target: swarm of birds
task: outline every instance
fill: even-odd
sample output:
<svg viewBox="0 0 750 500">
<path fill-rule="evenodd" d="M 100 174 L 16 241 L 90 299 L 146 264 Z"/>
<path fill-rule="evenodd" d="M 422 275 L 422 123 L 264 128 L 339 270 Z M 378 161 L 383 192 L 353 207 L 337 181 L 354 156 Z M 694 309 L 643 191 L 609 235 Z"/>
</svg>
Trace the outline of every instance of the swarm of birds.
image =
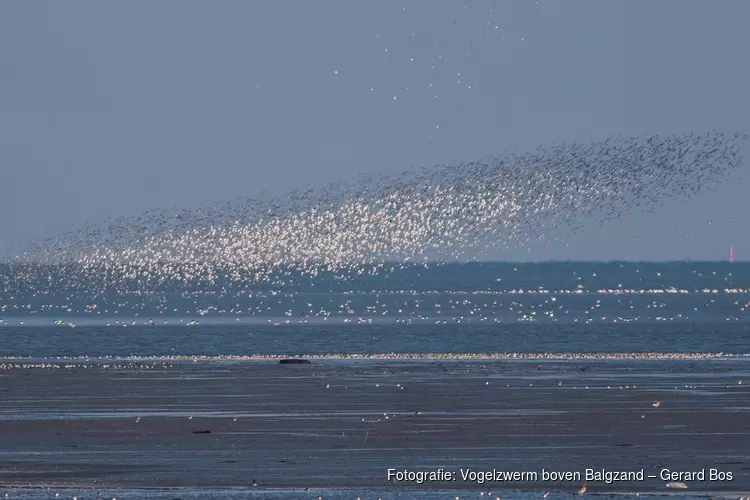
<svg viewBox="0 0 750 500">
<path fill-rule="evenodd" d="M 267 280 L 281 272 L 297 272 L 314 276 L 322 272 L 345 271 L 355 275 L 384 269 L 385 263 L 472 259 L 508 248 L 573 233 L 585 225 L 603 224 L 639 206 L 651 211 L 671 199 L 691 197 L 705 187 L 722 180 L 742 163 L 741 148 L 748 135 L 713 133 L 704 134 L 609 138 L 603 141 L 542 146 L 524 155 L 511 151 L 486 160 L 411 171 L 398 176 L 364 176 L 355 181 L 291 192 L 286 196 L 239 200 L 195 210 L 151 211 L 131 220 L 121 218 L 31 243 L 13 253 L 6 281 L 23 282 L 44 278 L 51 285 L 115 286 L 127 281 L 142 289 L 172 283 L 216 282 L 222 280 L 253 282 Z"/>
</svg>

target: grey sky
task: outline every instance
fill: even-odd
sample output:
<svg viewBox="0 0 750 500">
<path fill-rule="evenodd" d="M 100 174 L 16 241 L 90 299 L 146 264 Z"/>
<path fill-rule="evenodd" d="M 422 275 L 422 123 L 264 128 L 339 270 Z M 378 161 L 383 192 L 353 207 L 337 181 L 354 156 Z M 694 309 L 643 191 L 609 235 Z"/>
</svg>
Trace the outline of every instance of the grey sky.
<svg viewBox="0 0 750 500">
<path fill-rule="evenodd" d="M 420 0 L 406 1 L 186 1 L 70 1 L 0 1 L 0 248 L 108 216 L 134 216 L 150 208 L 189 207 L 246 196 L 351 178 L 358 172 L 397 172 L 413 166 L 477 159 L 509 148 L 530 149 L 544 143 L 629 134 L 750 130 L 750 69 L 746 52 L 750 46 L 750 1 L 551 1 Z M 547 250 L 498 254 L 498 258 L 721 259 L 731 243 L 738 259 L 750 259 L 750 232 L 745 231 L 750 175 L 685 204 L 671 204 L 646 221 L 640 213 L 600 230 L 579 234 Z"/>
</svg>

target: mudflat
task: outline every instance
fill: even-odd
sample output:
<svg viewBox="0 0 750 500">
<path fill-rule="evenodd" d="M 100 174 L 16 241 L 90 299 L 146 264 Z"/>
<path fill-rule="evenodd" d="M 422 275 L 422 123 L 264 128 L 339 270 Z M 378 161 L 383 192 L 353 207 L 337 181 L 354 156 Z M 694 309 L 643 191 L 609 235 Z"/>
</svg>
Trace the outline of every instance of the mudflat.
<svg viewBox="0 0 750 500">
<path fill-rule="evenodd" d="M 690 492 L 750 491 L 750 361 L 725 359 L 697 360 L 495 360 L 349 360 L 311 359 L 311 364 L 279 364 L 278 360 L 172 362 L 46 362 L 42 364 L 13 361 L 0 365 L 0 485 L 95 487 L 199 487 L 320 488 L 553 489 L 573 491 L 585 483 L 589 491 L 665 491 L 667 481 L 684 482 Z M 643 470 L 643 480 L 623 474 Z M 417 483 L 418 473 L 426 474 L 427 482 Z M 588 468 L 598 479 L 586 478 Z"/>
</svg>

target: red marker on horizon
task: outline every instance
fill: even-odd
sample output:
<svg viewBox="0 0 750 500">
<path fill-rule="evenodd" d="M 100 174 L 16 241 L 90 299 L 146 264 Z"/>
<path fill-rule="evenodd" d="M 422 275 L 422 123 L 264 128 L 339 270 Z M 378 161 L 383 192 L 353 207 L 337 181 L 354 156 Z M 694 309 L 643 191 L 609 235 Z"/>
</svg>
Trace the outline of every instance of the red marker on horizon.
<svg viewBox="0 0 750 500">
<path fill-rule="evenodd" d="M 729 246 L 729 257 L 728 261 L 731 263 L 734 262 L 733 247 L 731 246 Z"/>
</svg>

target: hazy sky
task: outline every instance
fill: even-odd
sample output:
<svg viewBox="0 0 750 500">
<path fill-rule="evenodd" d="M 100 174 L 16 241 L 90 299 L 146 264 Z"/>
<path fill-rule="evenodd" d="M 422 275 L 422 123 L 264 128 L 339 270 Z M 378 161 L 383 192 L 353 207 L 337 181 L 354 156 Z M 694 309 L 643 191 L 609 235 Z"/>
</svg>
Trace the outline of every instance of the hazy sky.
<svg viewBox="0 0 750 500">
<path fill-rule="evenodd" d="M 720 131 L 750 133 L 749 1 L 466 0 L 288 1 L 275 0 L 43 1 L 0 1 L 0 248 L 111 216 L 133 216 L 152 208 L 191 207 L 269 191 L 280 194 L 291 188 L 350 179 L 358 173 L 397 172 L 413 166 L 477 159 L 510 148 L 531 149 L 543 143 L 631 134 Z M 729 183 L 688 203 L 669 205 L 644 221 L 643 213 L 567 239 L 566 245 L 544 250 L 498 254 L 498 258 L 723 259 L 731 243 L 738 259 L 750 259 L 749 202 L 750 174 L 740 182 Z"/>
</svg>

